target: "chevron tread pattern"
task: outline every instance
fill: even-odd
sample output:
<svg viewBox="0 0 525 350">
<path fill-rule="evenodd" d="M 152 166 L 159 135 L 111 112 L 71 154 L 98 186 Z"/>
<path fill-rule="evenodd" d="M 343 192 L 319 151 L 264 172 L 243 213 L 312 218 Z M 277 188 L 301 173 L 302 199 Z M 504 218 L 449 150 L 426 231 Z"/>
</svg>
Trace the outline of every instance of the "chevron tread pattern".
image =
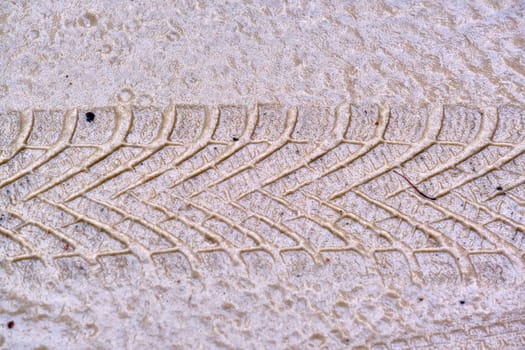
<svg viewBox="0 0 525 350">
<path fill-rule="evenodd" d="M 15 112 L 0 113 L 0 260 L 13 263 L 34 259 L 50 265 L 69 259 L 80 259 L 91 265 L 120 257 L 161 265 L 174 264 L 188 271 L 204 273 L 211 260 L 251 271 L 264 261 L 289 267 L 306 259 L 315 264 L 325 264 L 329 255 L 351 256 L 356 273 L 378 275 L 386 286 L 408 283 L 441 284 L 463 282 L 507 286 L 522 282 L 525 242 L 525 109 L 513 105 L 483 110 L 458 106 L 382 109 L 375 105 L 303 106 L 289 108 L 277 105 L 223 106 L 175 105 L 163 111 L 153 108 L 94 108 L 95 120 L 84 117 L 88 110 Z"/>
<path fill-rule="evenodd" d="M 305 106 L 292 107 L 262 104 L 250 107 L 228 106 L 174 105 L 162 111 L 153 107 L 107 107 L 88 110 L 13 112 L 0 113 L 0 264 L 13 267 L 12 277 L 39 283 L 39 273 L 57 272 L 57 278 L 66 279 L 102 269 L 106 282 L 128 281 L 151 265 L 162 279 L 178 280 L 183 275 L 245 274 L 256 281 L 285 271 L 292 281 L 315 267 L 328 269 L 336 279 L 369 279 L 393 290 L 411 285 L 450 286 L 475 284 L 495 288 L 512 288 L 523 283 L 525 246 L 525 108 L 517 106 L 481 109 L 458 106 L 395 107 L 388 110 L 375 105 Z M 508 318 L 436 334 L 404 337 L 362 347 L 368 349 L 405 349 L 461 346 L 479 348 L 521 348 L 525 345 L 523 317 Z M 96 118 L 86 118 L 91 111 Z"/>
</svg>

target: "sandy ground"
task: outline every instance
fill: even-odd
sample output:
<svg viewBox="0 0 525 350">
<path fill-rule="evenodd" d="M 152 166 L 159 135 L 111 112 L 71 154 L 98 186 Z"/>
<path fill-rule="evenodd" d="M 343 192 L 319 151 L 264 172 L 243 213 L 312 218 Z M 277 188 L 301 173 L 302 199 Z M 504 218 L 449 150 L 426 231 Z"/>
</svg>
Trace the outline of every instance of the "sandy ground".
<svg viewBox="0 0 525 350">
<path fill-rule="evenodd" d="M 494 123 L 495 108 L 509 103 L 521 107 L 525 98 L 525 1 L 359 1 L 350 3 L 301 1 L 212 4 L 207 2 L 129 1 L 125 3 L 98 0 L 89 2 L 47 1 L 0 1 L 0 117 L 23 121 L 33 116 L 44 132 L 25 143 L 37 145 L 26 153 L 40 152 L 38 142 L 59 134 L 61 113 L 78 110 L 77 139 L 98 140 L 90 125 L 109 130 L 100 119 L 107 111 L 97 107 L 117 106 L 122 120 L 133 110 L 154 107 L 166 113 L 173 104 L 246 106 L 248 113 L 258 103 L 281 103 L 286 111 L 274 117 L 277 122 L 293 115 L 294 107 L 312 106 L 331 110 L 346 103 L 379 105 L 381 113 L 397 106 L 410 106 L 424 117 L 423 106 L 466 105 L 473 110 L 450 113 L 452 120 L 473 116 L 473 121 L 444 123 L 444 129 L 465 131 L 512 125 L 502 139 L 518 159 L 524 143 L 510 143 L 523 135 L 523 109 L 500 118 L 501 124 Z M 150 260 L 142 247 L 131 245 L 131 254 L 59 259 L 47 256 L 57 247 L 43 244 L 38 235 L 5 220 L 9 211 L 18 210 L 29 220 L 44 222 L 51 211 L 17 198 L 18 182 L 27 178 L 43 187 L 37 167 L 12 180 L 19 168 L 7 158 L 0 162 L 0 223 L 3 236 L 28 239 L 31 245 L 45 247 L 34 254 L 43 260 L 25 259 L 12 262 L 13 243 L 4 237 L 1 244 L 0 342 L 5 349 L 206 348 L 368 348 L 379 349 L 480 347 L 517 349 L 525 347 L 524 289 L 521 268 L 510 269 L 501 256 L 479 262 L 471 257 L 475 271 L 458 281 L 444 264 L 444 270 L 414 273 L 415 281 L 406 282 L 398 258 L 378 260 L 376 268 L 360 262 L 356 254 L 318 256 L 322 262 L 306 260 L 302 254 L 280 252 L 283 262 L 260 260 L 248 261 L 248 270 L 214 255 L 195 272 L 174 260 Z M 454 232 L 445 247 L 480 243 L 476 254 L 506 254 L 514 264 L 523 264 L 523 245 L 501 241 L 506 226 L 495 228 L 495 240 L 487 243 L 477 236 L 460 237 L 458 232 L 443 226 L 440 232 Z M 523 185 L 513 192 L 515 214 L 495 205 L 485 213 L 512 223 L 517 238 L 524 228 Z M 10 152 L 10 138 L 18 126 L 0 125 L 0 151 Z M 148 221 L 154 211 L 114 202 L 111 209 L 127 210 Z M 498 180 L 510 185 L 522 173 L 519 163 L 515 163 Z M 301 123 L 314 135 L 325 126 L 321 117 Z M 426 130 L 414 120 L 394 127 L 402 136 L 405 130 Z M 49 166 L 48 184 L 64 175 L 66 169 Z M 453 201 L 445 206 L 457 213 L 475 213 Z M 225 148 L 242 136 L 225 133 L 229 138 L 215 144 Z M 482 145 L 482 135 L 465 141 L 476 147 Z M 86 112 L 96 111 L 95 124 L 88 124 Z M 405 214 L 410 222 L 428 214 Z M 371 212 L 365 207 L 355 207 L 357 215 Z M 61 243 L 59 249 L 67 253 L 71 246 Z M 31 112 L 57 110 L 58 115 Z M 324 136 L 322 145 L 330 145 L 330 136 Z M 316 140 L 309 140 L 304 147 L 318 145 Z M 443 277 L 436 285 L 429 276 Z M 144 141 L 149 133 L 142 133 L 137 139 Z M 494 160 L 511 156 L 497 153 Z M 89 218 L 88 210 L 76 220 Z M 398 232 L 394 224 L 385 231 Z M 54 200 L 54 191 L 43 199 Z M 476 119 L 478 109 L 487 113 Z M 471 230 L 481 229 L 472 221 Z M 66 231 L 74 239 L 77 231 Z M 399 183 L 410 191 L 407 181 Z M 417 248 L 407 248 L 410 256 Z"/>
<path fill-rule="evenodd" d="M 358 1 L 351 4 L 310 1 L 300 2 L 255 2 L 243 5 L 236 2 L 214 6 L 207 2 L 131 1 L 124 3 L 111 1 L 73 2 L 51 1 L 39 2 L 3 1 L 0 7 L 0 102 L 4 108 L 69 108 L 83 106 L 101 106 L 125 103 L 166 106 L 169 102 L 214 104 L 221 103 L 252 104 L 257 102 L 310 103 L 332 104 L 349 101 L 389 104 L 463 103 L 476 106 L 523 102 L 525 96 L 523 60 L 525 5 L 520 1 L 425 2 L 417 1 Z"/>
</svg>

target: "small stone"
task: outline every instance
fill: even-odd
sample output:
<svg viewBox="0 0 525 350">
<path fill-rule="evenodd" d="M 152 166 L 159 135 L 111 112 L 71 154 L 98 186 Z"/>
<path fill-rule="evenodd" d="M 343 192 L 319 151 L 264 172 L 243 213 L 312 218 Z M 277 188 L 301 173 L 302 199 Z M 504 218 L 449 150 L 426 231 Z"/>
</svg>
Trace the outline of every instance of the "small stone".
<svg viewBox="0 0 525 350">
<path fill-rule="evenodd" d="M 86 120 L 86 121 L 90 123 L 94 121 L 95 119 L 95 114 L 92 112 L 88 112 L 85 114 Z"/>
</svg>

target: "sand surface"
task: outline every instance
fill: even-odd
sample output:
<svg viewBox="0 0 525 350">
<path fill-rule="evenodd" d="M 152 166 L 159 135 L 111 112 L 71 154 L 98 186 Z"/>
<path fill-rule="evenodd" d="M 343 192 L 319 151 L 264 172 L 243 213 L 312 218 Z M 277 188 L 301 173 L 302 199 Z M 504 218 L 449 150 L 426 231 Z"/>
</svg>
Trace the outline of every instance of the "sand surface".
<svg viewBox="0 0 525 350">
<path fill-rule="evenodd" d="M 0 264 L 0 345 L 6 349 L 142 349 L 146 348 L 319 349 L 525 349 L 524 255 L 525 245 L 525 19 L 525 1 L 450 1 L 262 2 L 215 4 L 209 2 L 127 1 L 89 1 L 1 1 L 0 6 Z"/>
</svg>

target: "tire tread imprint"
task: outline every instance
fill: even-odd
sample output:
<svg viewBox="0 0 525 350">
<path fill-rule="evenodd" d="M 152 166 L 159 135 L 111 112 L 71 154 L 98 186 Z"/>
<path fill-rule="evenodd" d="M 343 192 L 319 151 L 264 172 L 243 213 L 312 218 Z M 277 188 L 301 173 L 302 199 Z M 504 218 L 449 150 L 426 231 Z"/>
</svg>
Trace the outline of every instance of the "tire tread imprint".
<svg viewBox="0 0 525 350">
<path fill-rule="evenodd" d="M 202 263 L 201 254 L 221 250 L 236 264 L 243 264 L 242 254 L 258 251 L 266 252 L 277 262 L 284 252 L 305 252 L 317 263 L 323 263 L 321 252 L 349 250 L 362 257 L 371 271 L 384 271 L 377 256 L 398 256 L 406 265 L 411 282 L 424 282 L 443 265 L 457 278 L 487 283 L 483 270 L 493 266 L 519 274 L 523 269 L 524 246 L 519 239 L 525 232 L 524 222 L 501 211 L 501 191 L 491 191 L 482 198 L 471 193 L 508 173 L 512 181 L 504 184 L 507 204 L 522 207 L 524 202 L 521 189 L 525 179 L 516 172 L 524 152 L 524 109 L 515 105 L 481 110 L 462 106 L 381 108 L 375 105 L 342 105 L 334 107 L 318 106 L 287 107 L 276 105 L 226 106 L 176 105 L 161 111 L 153 107 L 107 107 L 93 109 L 97 119 L 88 121 L 83 110 L 61 111 L 10 112 L 1 114 L 3 139 L 0 144 L 0 203 L 5 209 L 0 210 L 0 234 L 20 250 L 20 255 L 5 255 L 1 259 L 11 261 L 35 257 L 45 260 L 75 255 L 93 262 L 98 256 L 129 251 L 144 261 L 160 254 L 179 253 L 190 261 L 191 269 Z M 123 249 L 101 252 L 75 238 L 70 227 L 80 223 L 94 227 L 109 238 L 123 244 Z M 59 254 L 36 249 L 34 235 L 19 234 L 28 227 L 33 227 L 63 243 L 68 248 Z M 201 236 L 200 248 L 179 233 L 169 231 L 183 226 Z M 46 215 L 27 215 L 30 207 L 44 208 Z M 376 244 L 362 238 L 365 233 L 378 239 Z M 262 223 L 272 234 L 257 232 Z M 287 240 L 295 244 L 283 246 L 275 242 Z M 351 224 L 352 230 L 346 231 L 342 223 Z M 429 198 L 415 192 L 416 187 Z M 177 202 L 178 209 L 169 209 Z"/>
</svg>

